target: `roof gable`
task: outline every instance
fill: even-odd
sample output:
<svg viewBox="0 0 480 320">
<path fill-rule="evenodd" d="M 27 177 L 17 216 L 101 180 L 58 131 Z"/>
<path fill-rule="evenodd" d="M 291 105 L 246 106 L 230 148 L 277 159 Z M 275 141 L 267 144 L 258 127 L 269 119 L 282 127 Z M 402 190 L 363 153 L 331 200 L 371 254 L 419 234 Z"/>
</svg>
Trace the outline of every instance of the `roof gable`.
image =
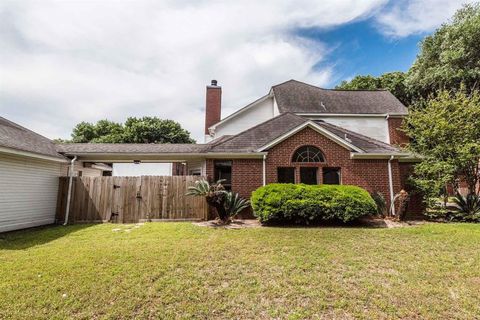
<svg viewBox="0 0 480 320">
<path fill-rule="evenodd" d="M 300 113 L 339 114 L 407 114 L 407 108 L 392 94 L 386 90 L 347 90 L 325 89 L 294 80 L 290 80 L 281 84 L 272 87 L 280 113 L 291 112 Z"/>
</svg>

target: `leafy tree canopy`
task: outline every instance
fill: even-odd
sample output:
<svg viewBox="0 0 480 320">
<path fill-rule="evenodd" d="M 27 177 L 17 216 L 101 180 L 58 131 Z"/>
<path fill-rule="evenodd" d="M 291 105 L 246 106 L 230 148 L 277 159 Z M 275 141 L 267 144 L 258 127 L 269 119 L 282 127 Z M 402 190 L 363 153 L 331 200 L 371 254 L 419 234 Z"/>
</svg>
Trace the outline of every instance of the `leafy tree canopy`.
<svg viewBox="0 0 480 320">
<path fill-rule="evenodd" d="M 384 89 L 388 90 L 403 103 L 406 105 L 410 105 L 410 96 L 405 82 L 406 74 L 402 72 L 389 72 L 377 77 L 369 75 L 364 76 L 360 74 L 349 81 L 343 81 L 336 87 L 337 89 L 356 90 L 367 90 Z"/>
<path fill-rule="evenodd" d="M 179 123 L 172 120 L 164 120 L 157 117 L 145 117 L 139 118 L 133 117 L 129 117 L 124 124 L 114 122 L 107 120 L 101 120 L 96 123 L 82 122 L 76 125 L 71 133 L 72 140 L 62 142 L 84 143 L 194 143 L 195 141 L 190 137 L 190 133 L 181 127 Z"/>
<path fill-rule="evenodd" d="M 448 183 L 452 183 L 456 188 L 460 179 L 464 179 L 468 186 L 470 194 L 480 193 L 476 188 L 477 184 L 480 180 L 480 173 L 479 169 L 480 159 L 480 95 L 477 91 L 468 93 L 463 88 L 455 92 L 441 90 L 436 97 L 414 105 L 410 109 L 405 128 L 406 134 L 412 138 L 409 148 L 414 152 L 423 156 L 423 161 L 415 166 L 416 177 L 414 179 L 418 186 L 429 195 L 438 191 Z"/>
<path fill-rule="evenodd" d="M 462 9 L 458 10 L 449 23 L 444 24 L 431 35 L 422 40 L 420 53 L 408 73 L 407 84 L 413 93 L 420 97 L 426 98 L 440 89 L 454 90 L 458 90 L 463 83 L 467 92 L 469 92 L 480 86 L 480 5 L 477 3 L 465 5 Z"/>
</svg>

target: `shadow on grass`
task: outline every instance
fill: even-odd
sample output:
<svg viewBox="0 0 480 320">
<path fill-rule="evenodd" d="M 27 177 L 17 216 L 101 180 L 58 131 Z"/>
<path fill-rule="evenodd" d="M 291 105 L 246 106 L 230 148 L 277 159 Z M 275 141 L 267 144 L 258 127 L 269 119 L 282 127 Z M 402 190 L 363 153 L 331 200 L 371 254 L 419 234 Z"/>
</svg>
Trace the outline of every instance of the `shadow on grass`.
<svg viewBox="0 0 480 320">
<path fill-rule="evenodd" d="M 59 225 L 50 225 L 20 230 L 12 231 L 0 234 L 0 250 L 21 250 L 36 246 L 45 244 L 58 239 L 67 235 L 92 226 L 91 224 L 78 224 L 74 225 L 65 226 Z"/>
<path fill-rule="evenodd" d="M 364 218 L 348 222 L 343 222 L 339 220 L 321 221 L 315 221 L 308 224 L 297 223 L 289 222 L 291 223 L 285 222 L 283 223 L 279 222 L 275 222 L 265 223 L 261 225 L 267 227 L 292 228 L 369 228 L 388 228 L 387 223 L 382 219 L 376 219 L 370 218 L 366 219 Z"/>
</svg>

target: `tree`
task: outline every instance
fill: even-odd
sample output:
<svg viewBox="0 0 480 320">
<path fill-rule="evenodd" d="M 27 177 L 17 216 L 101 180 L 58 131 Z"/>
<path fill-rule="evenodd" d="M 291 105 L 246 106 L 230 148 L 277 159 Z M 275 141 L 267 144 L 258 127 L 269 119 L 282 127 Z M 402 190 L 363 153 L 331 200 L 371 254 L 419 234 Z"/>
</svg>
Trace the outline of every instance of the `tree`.
<svg viewBox="0 0 480 320">
<path fill-rule="evenodd" d="M 480 180 L 480 92 L 474 91 L 469 93 L 463 88 L 455 92 L 442 90 L 434 97 L 422 103 L 418 103 L 411 107 L 404 130 L 411 139 L 409 150 L 422 156 L 422 161 L 415 166 L 415 175 L 413 179 L 417 186 L 428 196 L 434 195 L 438 196 L 440 191 L 447 183 L 453 185 L 454 189 L 458 192 L 458 185 L 461 180 L 466 182 L 469 194 L 479 195 L 478 184 Z"/>
<path fill-rule="evenodd" d="M 190 133 L 182 128 L 180 124 L 172 120 L 162 120 L 156 117 L 145 117 L 141 118 L 129 117 L 125 124 L 125 140 L 132 143 L 194 143 L 195 141 L 190 138 Z"/>
<path fill-rule="evenodd" d="M 409 72 L 406 81 L 409 88 L 416 98 L 427 98 L 441 89 L 450 90 L 458 90 L 463 83 L 468 93 L 480 87 L 480 4 L 466 4 L 462 9 L 458 10 L 449 23 L 444 24 L 431 35 L 426 37 L 421 44 L 421 50 Z"/>
<path fill-rule="evenodd" d="M 365 76 L 361 75 L 356 76 L 352 80 L 348 81 L 342 81 L 341 84 L 336 87 L 337 89 L 354 90 L 371 90 L 384 89 L 389 91 L 403 103 L 403 104 L 408 105 L 411 103 L 410 95 L 405 81 L 406 77 L 406 74 L 402 72 L 389 72 L 377 77 L 369 75 Z"/>
<path fill-rule="evenodd" d="M 124 124 L 114 122 L 107 120 L 101 120 L 94 124 L 87 122 L 81 122 L 75 126 L 71 135 L 72 140 L 62 142 L 84 143 L 194 143 L 195 141 L 190 137 L 190 133 L 181 127 L 180 123 L 170 120 L 164 120 L 157 117 L 142 117 L 144 118 L 129 117 Z"/>
</svg>

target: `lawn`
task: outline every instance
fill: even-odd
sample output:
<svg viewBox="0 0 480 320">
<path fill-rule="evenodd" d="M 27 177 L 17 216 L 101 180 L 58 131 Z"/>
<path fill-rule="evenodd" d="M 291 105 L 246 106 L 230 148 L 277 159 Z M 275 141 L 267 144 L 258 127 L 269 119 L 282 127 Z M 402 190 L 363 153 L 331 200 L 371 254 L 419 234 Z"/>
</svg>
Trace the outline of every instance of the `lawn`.
<svg viewBox="0 0 480 320">
<path fill-rule="evenodd" d="M 480 225 L 464 224 L 427 224 L 421 226 L 393 229 L 355 228 L 257 228 L 236 230 L 214 229 L 196 226 L 189 223 L 149 223 L 138 228 L 122 225 L 80 225 L 29 230 L 0 235 L 0 319 L 63 318 L 134 318 L 226 318 L 298 319 L 311 318 L 366 318 L 442 319 L 455 318 L 471 319 L 480 316 Z"/>
</svg>

